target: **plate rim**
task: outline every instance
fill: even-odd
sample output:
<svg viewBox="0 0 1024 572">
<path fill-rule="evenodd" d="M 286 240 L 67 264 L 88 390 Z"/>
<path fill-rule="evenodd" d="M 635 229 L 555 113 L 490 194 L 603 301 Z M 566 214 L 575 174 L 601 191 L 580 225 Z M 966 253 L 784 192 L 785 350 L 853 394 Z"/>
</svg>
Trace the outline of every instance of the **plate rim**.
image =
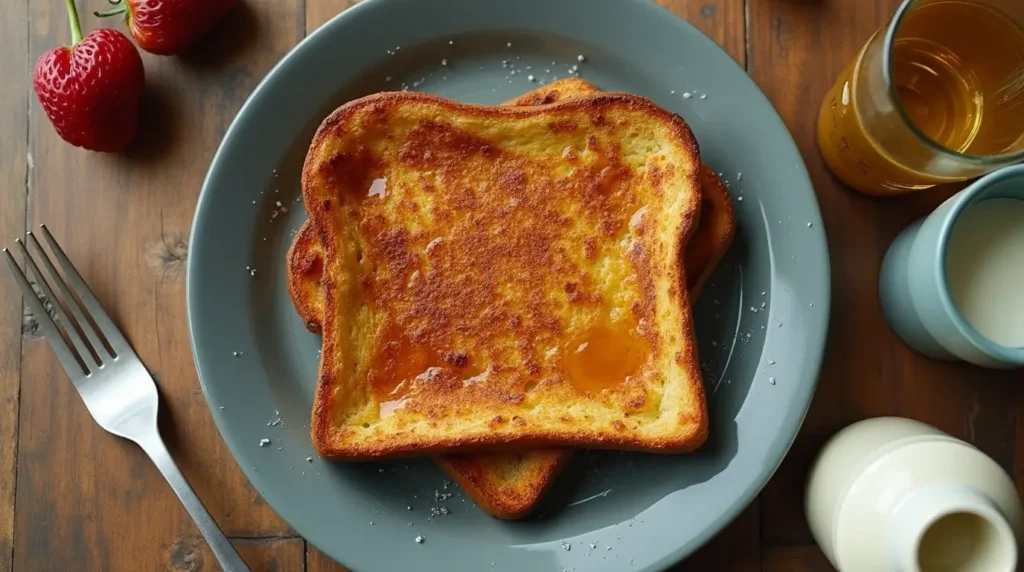
<svg viewBox="0 0 1024 572">
<path fill-rule="evenodd" d="M 703 49 L 712 49 L 724 53 L 731 64 L 749 80 L 753 96 L 760 96 L 771 110 L 770 119 L 778 123 L 799 160 L 796 171 L 812 198 L 810 223 L 814 223 L 816 241 L 822 244 L 822 259 L 814 261 L 821 273 L 822 296 L 818 322 L 822 333 L 820 339 L 809 341 L 810 349 L 805 358 L 808 379 L 802 380 L 789 420 L 778 434 L 785 435 L 785 443 L 778 446 L 778 460 L 766 464 L 724 511 L 687 542 L 680 541 L 678 545 L 648 566 L 637 570 L 660 570 L 677 563 L 700 548 L 732 522 L 762 491 L 788 454 L 802 427 L 817 388 L 818 380 L 825 355 L 826 340 L 829 334 L 832 292 L 830 253 L 814 185 L 799 147 L 775 106 L 749 74 L 713 40 L 688 21 L 650 0 L 627 0 L 619 3 L 622 11 L 647 10 L 658 12 L 660 17 L 672 19 L 677 26 L 688 29 L 694 39 L 705 42 Z M 229 148 L 233 146 L 233 135 L 249 118 L 250 110 L 282 71 L 314 46 L 319 37 L 341 33 L 364 13 L 373 10 L 387 10 L 389 5 L 396 5 L 405 0 L 364 0 L 339 13 L 297 43 L 266 73 L 239 109 L 224 134 L 211 161 L 198 196 L 189 237 L 189 255 L 186 270 L 186 310 L 190 347 L 201 388 L 219 434 L 242 472 L 271 508 L 309 542 L 340 563 L 335 550 L 309 539 L 268 497 L 268 479 L 241 461 L 245 457 L 234 439 L 228 437 L 228 422 L 225 415 L 211 401 L 208 382 L 203 375 L 202 352 L 197 346 L 196 330 L 202 326 L 193 301 L 198 295 L 194 286 L 197 271 L 192 249 L 201 243 L 204 209 L 215 189 L 212 183 Z M 770 274 L 773 284 L 778 273 L 773 259 Z"/>
</svg>

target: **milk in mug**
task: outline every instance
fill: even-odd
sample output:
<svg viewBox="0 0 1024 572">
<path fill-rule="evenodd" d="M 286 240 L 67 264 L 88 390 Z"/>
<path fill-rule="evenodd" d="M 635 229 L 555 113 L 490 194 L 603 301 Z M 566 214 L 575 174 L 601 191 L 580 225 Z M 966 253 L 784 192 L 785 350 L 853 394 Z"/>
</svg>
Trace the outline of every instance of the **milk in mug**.
<svg viewBox="0 0 1024 572">
<path fill-rule="evenodd" d="M 1024 200 L 1009 198 L 991 198 L 968 206 L 961 214 L 951 231 L 945 259 L 947 280 L 953 301 L 964 318 L 975 330 L 996 344 L 1011 348 L 1024 347 Z"/>
</svg>

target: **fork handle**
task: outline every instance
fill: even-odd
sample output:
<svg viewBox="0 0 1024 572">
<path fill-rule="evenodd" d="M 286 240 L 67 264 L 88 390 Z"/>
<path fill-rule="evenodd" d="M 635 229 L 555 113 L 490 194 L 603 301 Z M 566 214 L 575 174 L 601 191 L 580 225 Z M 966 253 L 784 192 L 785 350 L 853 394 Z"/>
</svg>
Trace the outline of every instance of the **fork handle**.
<svg viewBox="0 0 1024 572">
<path fill-rule="evenodd" d="M 250 572 L 250 569 L 240 557 L 234 547 L 220 529 L 180 471 L 167 449 L 158 432 L 153 433 L 137 441 L 161 472 L 192 518 L 225 572 Z"/>
</svg>

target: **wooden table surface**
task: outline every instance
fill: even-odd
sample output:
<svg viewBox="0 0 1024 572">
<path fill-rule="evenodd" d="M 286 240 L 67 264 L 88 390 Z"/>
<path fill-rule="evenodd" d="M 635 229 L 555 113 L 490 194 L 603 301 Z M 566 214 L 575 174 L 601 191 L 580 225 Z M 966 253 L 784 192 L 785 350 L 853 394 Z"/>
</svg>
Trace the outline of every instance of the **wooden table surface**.
<svg viewBox="0 0 1024 572">
<path fill-rule="evenodd" d="M 291 530 L 247 483 L 213 425 L 197 379 L 189 347 L 185 307 L 184 266 L 193 211 L 205 172 L 224 131 L 249 93 L 271 67 L 304 36 L 355 2 L 343 0 L 243 0 L 198 51 L 184 57 L 145 57 L 147 90 L 139 139 L 121 155 L 95 154 L 71 147 L 57 137 L 31 92 L 31 70 L 37 58 L 52 46 L 70 42 L 62 0 L 5 0 L 0 12 L 0 244 L 8 245 L 28 228 L 46 221 L 155 376 L 163 399 L 161 426 L 170 450 L 194 488 L 254 570 L 327 572 L 342 570 Z M 797 141 L 813 177 L 830 244 L 833 291 L 830 337 L 819 387 L 806 422 L 787 459 L 758 499 L 712 542 L 674 570 L 799 571 L 831 570 L 811 537 L 802 513 L 802 493 L 809 461 L 827 437 L 849 422 L 877 415 L 903 415 L 929 423 L 980 447 L 1013 475 L 1019 490 L 1024 486 L 1024 387 L 1022 375 L 930 361 L 910 352 L 888 329 L 879 308 L 876 285 L 881 257 L 897 232 L 950 194 L 945 189 L 899 199 L 875 200 L 845 190 L 826 173 L 814 144 L 815 114 L 830 84 L 872 32 L 889 18 L 899 0 L 660 0 L 717 41 L 746 69 L 774 103 Z M 171 490 L 138 447 L 103 432 L 92 420 L 24 307 L 14 282 L 0 277 L 0 571 L 60 571 L 217 570 L 215 560 Z M 105 3 L 79 0 L 85 29 L 100 24 L 90 13 Z"/>
</svg>

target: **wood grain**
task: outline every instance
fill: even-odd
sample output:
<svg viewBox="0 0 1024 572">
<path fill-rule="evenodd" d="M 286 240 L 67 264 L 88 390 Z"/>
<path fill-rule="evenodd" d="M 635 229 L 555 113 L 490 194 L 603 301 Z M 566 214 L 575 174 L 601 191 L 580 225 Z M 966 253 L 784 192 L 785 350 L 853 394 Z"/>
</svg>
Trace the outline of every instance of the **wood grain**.
<svg viewBox="0 0 1024 572">
<path fill-rule="evenodd" d="M 803 490 L 810 462 L 825 440 L 840 428 L 856 420 L 881 415 L 899 415 L 921 420 L 977 445 L 1010 472 L 1014 469 L 1020 390 L 1010 382 L 1020 373 L 990 371 L 965 364 L 950 364 L 929 360 L 911 351 L 889 329 L 878 303 L 877 282 L 882 257 L 892 240 L 909 222 L 926 214 L 957 189 L 937 189 L 897 199 L 872 199 L 844 188 L 826 171 L 815 144 L 816 112 L 835 79 L 876 29 L 888 22 L 899 0 L 877 0 L 870 2 L 801 2 L 789 0 L 760 0 L 749 3 L 749 71 L 777 108 L 798 143 L 813 179 L 828 235 L 832 265 L 832 311 L 827 351 L 816 395 L 802 430 L 788 457 L 760 497 L 763 513 L 763 540 L 766 545 L 813 543 L 803 515 Z"/>
<path fill-rule="evenodd" d="M 761 572 L 822 572 L 834 570 L 822 552 L 815 546 L 810 546 L 782 546 L 776 547 L 772 546 L 766 547 Z"/>
<path fill-rule="evenodd" d="M 307 35 L 321 26 L 332 18 L 346 9 L 357 4 L 360 0 L 307 0 L 305 8 L 305 28 Z"/>
<path fill-rule="evenodd" d="M 746 66 L 745 39 L 745 0 L 657 0 L 658 3 L 692 24 L 712 39 L 736 60 L 742 66 Z"/>
<path fill-rule="evenodd" d="M 0 141 L 0 245 L 7 246 L 24 232 L 29 158 L 27 153 L 28 101 L 30 94 L 30 66 L 28 50 L 27 2 L 19 0 L 3 3 L 0 7 L 0 74 L 4 84 L 0 92 L 0 124 L 4 128 Z M 6 276 L 6 269 L 0 272 L 0 330 L 0 572 L 11 572 L 13 563 L 15 497 L 20 381 L 22 298 L 16 284 Z"/>
<path fill-rule="evenodd" d="M 290 528 L 266 505 L 241 474 L 212 423 L 192 362 L 184 304 L 184 266 L 193 208 L 210 159 L 231 119 L 260 79 L 304 34 L 302 0 L 247 0 L 239 4 L 213 32 L 189 53 L 176 57 L 145 57 L 147 88 L 139 139 L 122 155 L 102 155 L 73 148 L 60 140 L 46 120 L 32 121 L 31 151 L 36 160 L 29 206 L 32 223 L 46 222 L 157 380 L 162 400 L 161 429 L 174 458 L 212 514 L 231 537 L 289 536 Z M 94 423 L 43 340 L 25 341 L 22 374 L 26 382 L 22 396 L 14 562 L 17 570 L 163 570 L 169 554 L 197 535 L 194 525 L 155 468 L 136 446 L 106 433 Z M 53 45 L 68 43 L 68 30 L 62 1 L 31 2 L 30 52 L 33 58 Z M 94 28 L 99 20 L 83 13 L 83 27 Z M 39 106 L 33 103 L 32 116 L 43 118 Z"/>
<path fill-rule="evenodd" d="M 200 46 L 179 58 L 145 57 L 147 88 L 141 137 L 127 153 L 110 157 L 74 149 L 58 139 L 31 94 L 30 69 L 41 52 L 69 39 L 63 3 L 58 0 L 13 0 L 0 6 L 0 73 L 5 83 L 0 92 L 0 181 L 0 245 L 22 233 L 27 223 L 47 222 L 157 379 L 163 402 L 160 424 L 170 449 L 196 490 L 254 570 L 345 572 L 343 568 L 300 538 L 266 505 L 241 474 L 212 423 L 192 365 L 184 307 L 184 268 L 189 228 L 199 188 L 215 148 L 238 108 L 266 71 L 304 36 L 357 2 L 353 0 L 244 0 Z M 872 32 L 890 17 L 899 0 L 852 2 L 800 0 L 656 0 L 709 35 L 749 72 L 776 106 L 799 145 L 814 181 L 831 245 L 833 296 L 830 336 L 819 388 L 806 422 L 789 456 L 757 501 L 705 547 L 673 571 L 710 570 L 814 572 L 832 569 L 806 530 L 802 496 L 808 466 L 824 441 L 843 425 L 870 416 L 893 414 L 920 419 L 975 444 L 1006 468 L 1024 490 L 1024 402 L 1019 372 L 992 372 L 962 364 L 936 363 L 912 353 L 889 331 L 878 305 L 876 282 L 882 255 L 897 232 L 956 190 L 947 188 L 896 199 L 870 199 L 842 188 L 824 169 L 815 145 L 815 112 L 832 82 Z M 0 278 L 0 491 L 0 572 L 39 570 L 217 570 L 215 559 L 159 473 L 135 446 L 103 432 L 93 421 L 28 317 L 23 336 L 21 299 L 12 281 Z M 80 2 L 86 30 L 99 24 L 84 3 Z"/>
<path fill-rule="evenodd" d="M 322 552 L 308 544 L 307 553 L 307 572 L 348 572 L 347 569 L 334 561 Z"/>
<path fill-rule="evenodd" d="M 876 235 L 877 209 L 886 205 L 841 188 L 824 168 L 815 144 L 816 112 L 828 89 L 874 30 L 892 14 L 887 0 L 854 4 L 839 2 L 793 2 L 786 0 L 769 0 L 750 3 L 749 39 L 750 49 L 749 72 L 781 114 L 800 148 L 815 185 L 829 241 L 832 264 L 832 310 L 827 355 L 814 401 L 802 430 L 787 459 L 760 497 L 764 508 L 764 536 L 767 543 L 810 543 L 811 539 L 803 515 L 802 491 L 810 458 L 835 430 L 862 417 L 897 413 L 897 387 L 886 382 L 891 378 L 894 353 L 898 351 L 878 310 L 876 285 L 879 258 L 890 240 Z M 886 209 L 890 218 L 894 209 Z"/>
<path fill-rule="evenodd" d="M 303 560 L 305 547 L 305 541 L 298 537 L 248 540 L 236 540 L 234 543 L 240 555 L 254 572 L 304 572 Z M 160 567 L 153 569 L 177 572 L 218 572 L 220 569 L 215 558 L 201 537 L 183 536 L 166 554 L 166 558 Z"/>
</svg>

